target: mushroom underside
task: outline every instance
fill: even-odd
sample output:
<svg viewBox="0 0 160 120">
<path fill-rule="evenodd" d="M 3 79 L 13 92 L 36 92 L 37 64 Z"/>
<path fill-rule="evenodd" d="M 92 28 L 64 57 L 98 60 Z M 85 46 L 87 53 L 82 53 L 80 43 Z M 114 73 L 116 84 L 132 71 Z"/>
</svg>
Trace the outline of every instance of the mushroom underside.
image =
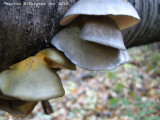
<svg viewBox="0 0 160 120">
<path fill-rule="evenodd" d="M 69 24 L 75 20 L 75 18 L 81 15 L 89 15 L 104 16 L 108 16 L 114 20 L 116 22 L 120 29 L 121 30 L 128 28 L 140 22 L 140 18 L 138 14 L 135 9 L 130 3 L 123 0 L 92 0 L 92 2 L 89 0 L 80 0 L 71 7 L 67 12 L 64 17 L 60 22 L 61 25 L 64 26 L 65 26 Z"/>
</svg>

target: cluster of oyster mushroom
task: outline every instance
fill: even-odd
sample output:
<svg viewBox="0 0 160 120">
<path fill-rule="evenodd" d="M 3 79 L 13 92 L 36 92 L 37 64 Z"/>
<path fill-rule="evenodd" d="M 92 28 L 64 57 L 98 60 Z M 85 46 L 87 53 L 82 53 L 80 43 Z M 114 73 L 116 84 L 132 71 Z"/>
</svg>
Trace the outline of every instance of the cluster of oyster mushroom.
<svg viewBox="0 0 160 120">
<path fill-rule="evenodd" d="M 23 118 L 27 116 L 34 108 L 38 101 L 48 100 L 63 96 L 65 92 L 62 85 L 61 80 L 53 68 L 59 68 L 61 69 L 66 68 L 71 70 L 75 70 L 76 68 L 75 64 L 85 69 L 90 70 L 110 70 L 115 68 L 120 65 L 125 63 L 129 60 L 129 56 L 126 47 L 125 47 L 121 30 L 132 26 L 138 23 L 140 19 L 136 11 L 132 6 L 132 5 L 124 0 L 80 0 L 75 4 L 73 5 L 65 15 L 60 24 L 65 27 L 59 32 L 54 36 L 51 42 L 57 49 L 49 48 L 41 51 L 34 56 L 28 58 L 24 60 L 19 63 L 13 65 L 7 70 L 3 71 L 0 75 L 0 109 L 5 111 L 15 117 L 19 118 Z"/>
<path fill-rule="evenodd" d="M 30 57 L 24 60 L 19 63 L 13 65 L 7 70 L 3 71 L 0 75 L 0 109 L 6 111 L 12 115 L 13 116 L 19 118 L 23 118 L 27 116 L 33 109 L 38 102 L 38 101 L 42 101 L 52 99 L 59 97 L 62 97 L 65 93 L 65 92 L 62 85 L 60 77 L 58 76 L 56 72 L 53 68 L 58 68 L 62 69 L 65 68 L 70 69 L 75 71 L 76 67 L 71 61 L 67 59 L 63 53 L 57 50 L 52 48 L 48 48 L 39 52 L 39 53 L 32 57 Z"/>
<path fill-rule="evenodd" d="M 123 41 L 123 37 L 121 31 L 122 30 L 132 26 L 138 23 L 140 19 L 136 11 L 131 4 L 123 0 L 80 0 L 73 6 L 69 10 L 64 17 L 60 23 L 63 26 L 67 26 L 54 36 L 51 42 L 55 47 L 61 51 L 63 51 L 66 56 L 75 64 L 85 69 L 90 70 L 110 70 L 115 68 L 120 65 L 125 63 L 129 60 L 129 56 Z"/>
</svg>

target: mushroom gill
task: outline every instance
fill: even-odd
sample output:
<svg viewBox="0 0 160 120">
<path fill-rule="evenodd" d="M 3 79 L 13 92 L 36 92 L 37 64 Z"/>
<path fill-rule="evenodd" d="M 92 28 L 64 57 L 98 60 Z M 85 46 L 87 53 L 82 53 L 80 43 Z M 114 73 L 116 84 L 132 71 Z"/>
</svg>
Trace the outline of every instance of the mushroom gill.
<svg viewBox="0 0 160 120">
<path fill-rule="evenodd" d="M 77 17 L 82 15 L 95 16 L 107 16 L 113 19 L 117 24 L 121 30 L 128 28 L 140 22 L 140 18 L 138 14 L 135 9 L 130 3 L 123 0 L 87 0 L 80 0 L 72 6 L 67 12 L 64 16 L 60 23 L 63 26 L 65 26 L 69 24 L 74 21 Z"/>
</svg>

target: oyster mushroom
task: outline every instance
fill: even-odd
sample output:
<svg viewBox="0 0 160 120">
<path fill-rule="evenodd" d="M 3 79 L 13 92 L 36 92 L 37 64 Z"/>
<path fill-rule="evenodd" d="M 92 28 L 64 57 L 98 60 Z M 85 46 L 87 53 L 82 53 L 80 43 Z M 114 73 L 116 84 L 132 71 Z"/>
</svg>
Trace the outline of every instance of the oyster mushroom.
<svg viewBox="0 0 160 120">
<path fill-rule="evenodd" d="M 65 26 L 72 22 L 75 18 L 81 15 L 103 16 L 107 16 L 113 19 L 117 24 L 122 31 L 124 29 L 130 27 L 140 22 L 140 19 L 138 14 L 135 9 L 130 3 L 123 0 L 91 0 L 93 1 L 87 0 L 80 0 L 72 6 L 67 12 L 64 17 L 61 21 L 60 24 L 63 26 Z"/>
<path fill-rule="evenodd" d="M 89 0 L 80 0 L 70 8 L 63 18 L 60 23 L 63 26 L 70 25 L 63 29 L 52 39 L 51 43 L 58 49 L 64 52 L 65 55 L 75 64 L 85 69 L 92 70 L 110 70 L 122 64 L 123 64 L 129 60 L 129 55 L 124 44 L 122 34 L 120 30 L 130 27 L 138 23 L 140 19 L 136 11 L 133 6 L 129 3 L 122 0 L 92 0 L 92 2 Z"/>
<path fill-rule="evenodd" d="M 60 51 L 57 50 L 53 48 L 49 48 L 41 51 L 37 54 L 36 55 L 37 57 L 41 57 L 44 61 L 45 60 L 48 65 L 49 66 L 55 68 L 63 68 L 61 69 L 66 68 L 72 70 L 76 70 L 76 66 Z"/>
<path fill-rule="evenodd" d="M 63 96 L 65 92 L 64 91 L 61 81 L 60 77 L 57 74 L 51 67 L 54 68 L 67 68 L 72 70 L 76 70 L 76 66 L 68 59 L 67 59 L 63 53 L 57 50 L 52 48 L 48 48 L 48 49 L 43 50 L 36 54 L 35 56 L 27 58 L 19 63 L 10 66 L 10 69 L 6 70 L 1 73 L 0 74 L 0 89 L 2 93 L 6 96 L 26 101 L 42 101 L 51 99 Z M 0 96 L 1 99 L 3 97 L 1 96 Z"/>
<path fill-rule="evenodd" d="M 31 112 L 38 101 L 43 101 L 63 96 L 64 95 L 64 91 L 60 78 L 52 68 L 67 68 L 73 70 L 77 69 L 76 68 L 76 67 L 71 61 L 67 59 L 63 53 L 57 50 L 52 48 L 48 48 L 48 49 L 43 50 L 38 53 L 34 56 L 28 58 L 18 63 L 13 65 L 7 70 L 3 71 L 0 75 L 0 109 L 5 111 L 9 113 L 11 115 L 17 118 L 24 118 Z"/>
<path fill-rule="evenodd" d="M 124 62 L 120 63 L 123 64 L 129 61 L 130 57 L 126 49 L 126 51 L 121 50 L 122 55 L 123 53 L 124 58 Z"/>
<path fill-rule="evenodd" d="M 118 66 L 122 63 L 124 62 L 124 56 L 119 49 L 116 49 L 112 47 L 106 46 L 92 42 L 87 41 L 80 38 L 79 35 L 81 28 L 76 22 L 68 26 L 63 29 L 58 33 L 53 38 L 51 42 L 56 48 L 64 52 L 65 55 L 75 64 L 85 69 L 90 70 L 109 70 L 113 69 Z"/>
<path fill-rule="evenodd" d="M 0 91 L 0 99 L 9 100 L 17 100 L 14 98 L 3 95 Z"/>
<path fill-rule="evenodd" d="M 124 44 L 122 33 L 119 29 L 116 23 L 110 18 L 101 16 L 101 17 L 90 16 L 90 18 L 88 15 L 88 19 L 85 15 L 84 20 L 85 18 L 87 19 L 86 21 L 80 32 L 79 37 L 85 40 L 93 42 L 107 46 L 109 46 L 118 49 L 122 50 L 126 50 L 126 48 Z"/>
<path fill-rule="evenodd" d="M 7 96 L 16 98 L 21 100 L 28 101 L 38 101 L 51 99 L 63 96 L 64 94 L 64 90 L 62 85 L 61 80 L 57 74 L 56 75 L 55 71 L 48 67 L 48 65 L 38 57 L 31 57 L 21 62 L 11 66 L 10 69 L 9 69 L 5 71 L 0 74 L 0 89 L 3 94 Z"/>
<path fill-rule="evenodd" d="M 37 102 L 29 102 L 18 100 L 5 100 L 0 98 L 0 109 L 7 112 L 11 115 L 17 118 L 21 119 L 26 117 L 31 113 L 35 106 L 36 106 Z"/>
</svg>

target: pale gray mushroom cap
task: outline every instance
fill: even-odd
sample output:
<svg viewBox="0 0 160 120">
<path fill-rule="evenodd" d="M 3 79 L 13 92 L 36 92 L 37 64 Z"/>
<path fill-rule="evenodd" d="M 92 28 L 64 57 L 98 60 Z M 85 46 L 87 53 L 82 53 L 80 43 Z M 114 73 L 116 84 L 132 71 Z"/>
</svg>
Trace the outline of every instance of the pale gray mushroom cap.
<svg viewBox="0 0 160 120">
<path fill-rule="evenodd" d="M 30 57 L 25 60 L 10 67 L 10 69 L 3 71 L 5 72 L 0 73 L 0 89 L 3 94 L 7 96 L 26 101 L 39 101 L 51 99 L 59 97 L 62 97 L 64 94 L 64 90 L 62 85 L 61 80 L 57 74 L 42 61 L 37 57 Z"/>
<path fill-rule="evenodd" d="M 110 70 L 115 68 L 121 64 L 124 63 L 124 57 L 120 50 L 110 47 L 99 44 L 92 42 L 86 41 L 80 38 L 79 35 L 81 27 L 80 27 L 77 25 L 72 24 L 63 29 L 58 33 L 53 38 L 51 42 L 55 47 L 61 51 L 63 51 L 66 56 L 75 64 L 81 67 L 82 68 L 89 70 Z"/>
<path fill-rule="evenodd" d="M 116 23 L 111 19 L 108 17 L 93 17 L 93 16 L 87 21 L 86 22 L 81 31 L 79 36 L 84 40 L 85 40 L 97 43 L 108 46 L 122 50 L 126 50 L 126 47 L 125 47 L 122 34 Z"/>
<path fill-rule="evenodd" d="M 124 58 L 124 62 L 120 63 L 122 64 L 127 63 L 129 61 L 130 57 L 127 50 L 123 51 L 125 50 L 121 50 L 122 55 L 123 53 Z"/>
<path fill-rule="evenodd" d="M 91 15 L 102 16 L 107 15 L 115 21 L 118 25 L 121 30 L 128 28 L 140 22 L 140 18 L 134 7 L 128 2 L 127 2 L 124 0 L 80 0 L 72 6 L 65 15 L 63 19 L 61 20 L 60 24 L 64 26 L 67 25 L 73 21 L 77 16 L 82 15 Z"/>
</svg>

